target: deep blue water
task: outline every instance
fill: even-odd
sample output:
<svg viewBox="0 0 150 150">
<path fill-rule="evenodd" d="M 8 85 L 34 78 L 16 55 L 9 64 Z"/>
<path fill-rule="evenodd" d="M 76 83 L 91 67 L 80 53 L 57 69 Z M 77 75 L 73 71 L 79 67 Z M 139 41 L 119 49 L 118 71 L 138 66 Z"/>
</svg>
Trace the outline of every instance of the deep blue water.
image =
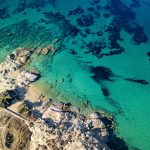
<svg viewBox="0 0 150 150">
<path fill-rule="evenodd" d="M 82 104 L 88 104 L 89 109 L 103 109 L 113 114 L 117 122 L 116 132 L 118 136 L 124 139 L 127 143 L 130 149 L 150 150 L 150 117 L 148 117 L 150 110 L 150 99 L 149 95 L 150 87 L 150 40 L 150 15 L 150 2 L 147 0 L 86 0 L 77 1 L 73 0 L 22 0 L 0 0 L 0 59 L 2 62 L 6 55 L 14 49 L 18 47 L 27 47 L 40 49 L 50 44 L 52 40 L 58 38 L 59 42 L 55 45 L 57 49 L 56 55 L 38 55 L 35 53 L 32 57 L 32 62 L 26 67 L 29 69 L 35 69 L 41 72 L 42 78 L 36 84 L 48 95 L 53 98 L 71 102 L 82 109 Z"/>
</svg>

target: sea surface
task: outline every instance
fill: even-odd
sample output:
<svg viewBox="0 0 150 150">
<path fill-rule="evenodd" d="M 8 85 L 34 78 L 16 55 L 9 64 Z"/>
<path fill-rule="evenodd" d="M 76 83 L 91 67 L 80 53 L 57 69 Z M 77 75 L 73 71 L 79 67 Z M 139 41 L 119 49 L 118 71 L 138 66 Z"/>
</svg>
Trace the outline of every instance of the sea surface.
<svg viewBox="0 0 150 150">
<path fill-rule="evenodd" d="M 55 45 L 57 51 L 53 56 L 50 52 L 48 55 L 33 53 L 32 60 L 25 68 L 37 70 L 41 73 L 41 78 L 35 84 L 41 88 L 45 94 L 54 99 L 72 103 L 82 110 L 86 108 L 94 110 L 98 110 L 102 109 L 110 113 L 115 117 L 116 123 L 116 133 L 118 137 L 123 138 L 128 145 L 129 149 L 134 150 L 150 150 L 150 65 L 150 0 L 10 0 L 0 0 L 0 62 L 17 47 L 23 47 L 39 49 L 47 46 L 55 39 L 60 39 Z"/>
</svg>

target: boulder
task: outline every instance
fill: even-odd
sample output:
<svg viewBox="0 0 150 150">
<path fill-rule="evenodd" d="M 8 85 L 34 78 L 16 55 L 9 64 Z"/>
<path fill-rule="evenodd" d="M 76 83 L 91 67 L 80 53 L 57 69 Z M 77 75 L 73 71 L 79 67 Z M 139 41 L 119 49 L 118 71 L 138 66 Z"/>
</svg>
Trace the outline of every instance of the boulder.
<svg viewBox="0 0 150 150">
<path fill-rule="evenodd" d="M 31 73 L 27 71 L 24 71 L 20 74 L 22 75 L 30 81 L 32 82 L 36 80 L 39 76 L 38 74 Z"/>
<path fill-rule="evenodd" d="M 52 43 L 48 48 L 51 50 L 49 51 L 55 52 L 56 50 L 56 49 Z"/>
<path fill-rule="evenodd" d="M 26 49 L 22 49 L 18 54 L 18 57 L 29 56 L 31 55 L 31 52 L 30 51 Z"/>
<path fill-rule="evenodd" d="M 52 108 L 52 110 L 61 112 L 65 112 L 70 111 L 70 105 L 69 104 L 65 104 L 65 103 L 60 102 L 55 104 L 54 104 Z"/>
<path fill-rule="evenodd" d="M 49 46 L 42 49 L 41 48 L 41 53 L 46 55 L 51 51 L 53 54 L 56 50 L 56 47 L 55 49 L 54 44 L 50 44 Z"/>
<path fill-rule="evenodd" d="M 90 114 L 89 118 L 94 119 L 100 119 L 101 117 L 100 113 L 98 112 L 94 112 Z"/>
<path fill-rule="evenodd" d="M 16 58 L 18 56 L 19 52 L 20 51 L 17 50 L 13 51 L 12 55 L 13 54 L 14 54 Z"/>
<path fill-rule="evenodd" d="M 24 56 L 20 58 L 21 63 L 25 64 L 28 60 L 29 58 L 29 56 Z"/>
<path fill-rule="evenodd" d="M 49 52 L 49 48 L 47 46 L 45 49 L 44 47 L 41 51 L 41 53 L 47 55 Z"/>
</svg>

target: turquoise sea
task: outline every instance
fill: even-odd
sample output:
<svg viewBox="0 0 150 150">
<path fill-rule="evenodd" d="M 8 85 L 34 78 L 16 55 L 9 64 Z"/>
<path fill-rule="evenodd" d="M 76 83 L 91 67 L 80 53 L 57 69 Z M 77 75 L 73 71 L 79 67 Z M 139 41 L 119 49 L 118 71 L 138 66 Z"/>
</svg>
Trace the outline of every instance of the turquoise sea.
<svg viewBox="0 0 150 150">
<path fill-rule="evenodd" d="M 41 74 L 41 78 L 35 84 L 41 88 L 48 96 L 58 100 L 70 102 L 77 106 L 83 111 L 86 106 L 90 109 L 97 110 L 102 109 L 110 113 L 115 117 L 116 123 L 116 133 L 118 137 L 123 138 L 128 145 L 129 150 L 150 150 L 150 65 L 150 0 L 61 0 L 0 0 L 0 61 L 2 62 L 7 54 L 8 54 L 18 47 L 22 47 L 35 48 L 39 49 L 48 46 L 55 38 L 59 39 L 55 46 L 57 52 L 53 55 L 36 54 L 36 52 L 33 54 L 31 63 L 26 66 L 29 69 L 33 69 L 38 70 Z"/>
</svg>

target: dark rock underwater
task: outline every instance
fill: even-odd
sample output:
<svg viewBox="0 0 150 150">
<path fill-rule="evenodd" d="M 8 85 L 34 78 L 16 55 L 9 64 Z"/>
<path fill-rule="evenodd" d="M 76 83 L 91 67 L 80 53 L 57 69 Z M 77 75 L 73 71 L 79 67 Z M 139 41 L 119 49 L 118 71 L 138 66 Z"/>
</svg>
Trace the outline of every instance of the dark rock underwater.
<svg viewBox="0 0 150 150">
<path fill-rule="evenodd" d="M 133 103 L 137 104 L 137 109 L 135 110 L 143 120 L 145 115 L 149 112 L 148 107 L 144 114 L 140 113 L 144 111 L 143 108 L 148 106 L 148 98 L 146 99 L 148 91 L 150 79 L 148 70 L 149 58 L 149 33 L 147 33 L 142 23 L 138 21 L 138 15 L 137 11 L 144 7 L 150 7 L 149 1 L 129 0 L 110 0 L 106 1 L 102 0 L 92 0 L 77 2 L 63 4 L 58 0 L 14 0 L 14 2 L 6 4 L 4 1 L 0 0 L 0 50 L 0 62 L 13 49 L 20 47 L 44 48 L 54 39 L 58 38 L 59 40 L 56 46 L 58 50 L 54 56 L 46 55 L 36 56 L 36 62 L 29 64 L 29 67 L 37 69 L 41 72 L 43 79 L 41 80 L 41 84 L 44 79 L 52 88 L 56 88 L 65 98 L 70 100 L 72 95 L 78 98 L 74 99 L 87 99 L 89 107 L 96 108 L 101 108 L 115 115 L 117 123 L 121 122 L 122 131 L 127 130 L 121 134 L 126 136 L 125 141 L 129 142 L 128 149 L 137 149 L 135 144 L 136 142 L 138 147 L 138 137 L 134 137 L 136 140 L 132 143 L 133 132 L 128 138 L 127 135 L 129 129 L 123 125 L 132 116 L 135 108 Z M 143 122 L 139 127 L 143 128 Z M 131 130 L 135 129 L 133 124 Z M 121 143 L 120 138 L 118 143 Z M 114 145 L 111 145 L 115 150 Z"/>
</svg>

